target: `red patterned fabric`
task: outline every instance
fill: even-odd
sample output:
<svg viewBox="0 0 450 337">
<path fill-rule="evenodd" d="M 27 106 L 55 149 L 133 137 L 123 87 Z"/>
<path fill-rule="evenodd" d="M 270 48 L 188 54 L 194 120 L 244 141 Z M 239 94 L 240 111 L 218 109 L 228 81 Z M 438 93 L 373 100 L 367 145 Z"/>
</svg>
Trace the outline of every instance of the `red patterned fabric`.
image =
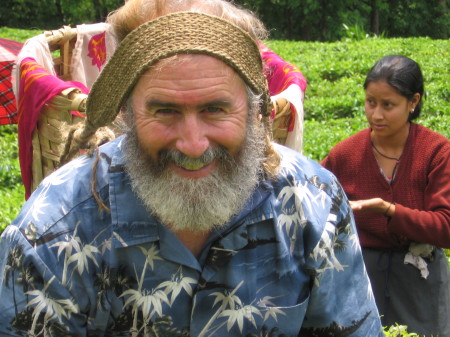
<svg viewBox="0 0 450 337">
<path fill-rule="evenodd" d="M 17 56 L 21 49 L 23 45 L 23 43 L 17 41 L 11 40 L 10 39 L 0 38 L 0 46 L 4 49 L 0 51 L 0 59 L 3 59 L 5 51 Z"/>
<path fill-rule="evenodd" d="M 92 65 L 98 66 L 97 67 L 100 72 L 102 68 L 102 67 L 106 61 L 106 41 L 105 43 L 106 36 L 106 32 L 103 32 L 92 37 L 89 42 L 88 49 L 88 55 L 92 60 Z"/>
<path fill-rule="evenodd" d="M 17 113 L 16 102 L 12 87 L 11 78 L 11 73 L 17 56 L 23 45 L 22 43 L 8 39 L 0 38 L 0 125 L 13 124 L 17 123 Z"/>
</svg>

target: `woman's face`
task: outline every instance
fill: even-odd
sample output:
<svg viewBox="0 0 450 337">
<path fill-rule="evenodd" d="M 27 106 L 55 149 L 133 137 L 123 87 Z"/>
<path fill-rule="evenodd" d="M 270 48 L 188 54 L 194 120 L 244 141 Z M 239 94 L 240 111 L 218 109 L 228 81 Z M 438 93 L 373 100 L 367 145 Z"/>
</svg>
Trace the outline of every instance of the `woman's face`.
<svg viewBox="0 0 450 337">
<path fill-rule="evenodd" d="M 420 94 L 416 93 L 411 100 L 402 95 L 393 87 L 384 81 L 376 81 L 374 82 L 370 82 L 366 88 L 365 109 L 366 116 L 373 133 L 374 133 L 380 136 L 392 136 L 404 130 L 409 127 L 408 117 L 419 101 Z"/>
</svg>

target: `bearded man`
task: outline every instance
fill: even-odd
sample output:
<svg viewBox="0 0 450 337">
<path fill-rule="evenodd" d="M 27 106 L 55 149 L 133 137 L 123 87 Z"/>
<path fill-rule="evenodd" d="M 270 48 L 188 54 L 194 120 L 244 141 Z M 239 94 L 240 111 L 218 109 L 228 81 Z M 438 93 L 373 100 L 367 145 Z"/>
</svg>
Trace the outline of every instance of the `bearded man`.
<svg viewBox="0 0 450 337">
<path fill-rule="evenodd" d="M 345 195 L 333 176 L 317 164 L 294 151 L 271 143 L 266 120 L 271 107 L 257 42 L 251 33 L 223 18 L 191 11 L 168 14 L 140 24 L 126 35 L 94 85 L 87 101 L 87 121 L 76 138 L 80 139 L 114 120 L 122 108 L 127 126 L 126 134 L 101 147 L 92 158 L 85 156 L 74 160 L 46 178 L 24 206 L 20 215 L 4 232 L 0 246 L 1 276 L 0 331 L 1 335 L 98 336 L 304 336 L 384 336 L 363 262 L 352 214 Z"/>
</svg>

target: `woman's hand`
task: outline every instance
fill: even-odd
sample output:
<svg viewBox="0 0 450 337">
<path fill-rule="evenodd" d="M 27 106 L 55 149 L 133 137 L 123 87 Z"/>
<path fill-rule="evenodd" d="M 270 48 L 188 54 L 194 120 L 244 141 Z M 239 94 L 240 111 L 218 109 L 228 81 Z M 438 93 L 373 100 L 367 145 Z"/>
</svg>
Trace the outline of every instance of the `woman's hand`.
<svg viewBox="0 0 450 337">
<path fill-rule="evenodd" d="M 370 212 L 381 213 L 388 217 L 392 217 L 395 212 L 395 204 L 384 200 L 380 198 L 374 198 L 372 199 L 361 200 L 353 201 L 349 201 L 351 207 L 354 212 L 359 212 L 357 211 L 366 212 Z"/>
</svg>

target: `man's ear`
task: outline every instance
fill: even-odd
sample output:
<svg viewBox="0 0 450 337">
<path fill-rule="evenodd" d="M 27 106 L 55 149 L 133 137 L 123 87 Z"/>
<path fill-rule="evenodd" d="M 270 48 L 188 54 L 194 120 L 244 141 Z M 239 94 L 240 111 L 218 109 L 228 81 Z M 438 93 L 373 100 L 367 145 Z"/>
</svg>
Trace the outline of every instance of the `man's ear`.
<svg viewBox="0 0 450 337">
<path fill-rule="evenodd" d="M 257 113 L 256 116 L 257 119 L 260 123 L 262 121 L 263 117 L 264 116 L 260 113 Z"/>
<path fill-rule="evenodd" d="M 132 115 L 132 105 L 131 100 L 127 100 L 125 104 L 121 106 L 121 107 L 115 121 L 119 126 L 123 126 L 127 128 L 125 129 L 132 128 L 134 119 Z"/>
</svg>

